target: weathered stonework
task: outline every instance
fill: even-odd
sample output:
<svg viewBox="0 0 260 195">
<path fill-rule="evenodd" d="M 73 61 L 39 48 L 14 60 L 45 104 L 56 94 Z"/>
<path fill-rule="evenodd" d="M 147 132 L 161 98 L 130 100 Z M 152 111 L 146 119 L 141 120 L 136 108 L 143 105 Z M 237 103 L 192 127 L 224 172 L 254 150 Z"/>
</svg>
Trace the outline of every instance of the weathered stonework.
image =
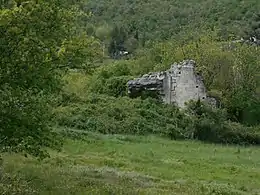
<svg viewBox="0 0 260 195">
<path fill-rule="evenodd" d="M 129 94 L 134 94 L 144 90 L 147 91 L 154 91 L 158 92 L 164 102 L 168 104 L 175 104 L 180 107 L 185 107 L 185 102 L 192 100 L 196 100 L 207 101 L 211 104 L 215 104 L 212 98 L 207 97 L 206 88 L 205 88 L 202 76 L 201 76 L 195 72 L 195 61 L 191 60 L 186 60 L 178 64 L 177 63 L 173 64 L 169 70 L 162 72 L 158 72 L 146 74 L 139 78 L 132 80 L 127 83 L 129 91 Z"/>
</svg>

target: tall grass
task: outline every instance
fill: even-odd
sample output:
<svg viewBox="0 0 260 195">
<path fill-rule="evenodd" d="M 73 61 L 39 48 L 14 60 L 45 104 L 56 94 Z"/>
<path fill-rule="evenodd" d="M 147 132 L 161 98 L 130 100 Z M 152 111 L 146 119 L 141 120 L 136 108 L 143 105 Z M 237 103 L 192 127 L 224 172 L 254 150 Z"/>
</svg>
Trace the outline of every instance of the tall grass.
<svg viewBox="0 0 260 195">
<path fill-rule="evenodd" d="M 114 194 L 201 194 L 205 195 L 218 194 L 238 195 L 253 194 L 259 194 L 260 170 L 258 165 L 260 161 L 258 148 L 252 147 L 241 147 L 204 144 L 197 142 L 182 142 L 151 136 L 142 136 L 108 135 L 86 132 L 83 135 L 80 131 L 73 129 L 66 129 L 78 133 L 78 138 L 66 139 L 62 152 L 58 153 L 50 150 L 51 158 L 45 160 L 40 162 L 30 157 L 26 158 L 20 155 L 3 154 L 4 159 L 3 168 L 5 176 L 0 179 L 0 194 L 7 194 Z"/>
</svg>

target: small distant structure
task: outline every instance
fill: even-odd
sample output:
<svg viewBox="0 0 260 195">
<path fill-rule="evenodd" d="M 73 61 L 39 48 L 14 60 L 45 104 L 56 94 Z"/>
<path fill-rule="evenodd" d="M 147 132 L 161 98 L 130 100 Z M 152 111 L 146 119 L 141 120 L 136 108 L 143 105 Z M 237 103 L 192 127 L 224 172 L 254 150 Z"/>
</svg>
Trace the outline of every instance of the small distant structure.
<svg viewBox="0 0 260 195">
<path fill-rule="evenodd" d="M 127 56 L 131 53 L 125 50 L 119 50 L 117 51 L 112 54 L 112 58 L 117 59 L 119 59 Z"/>
<path fill-rule="evenodd" d="M 185 60 L 180 63 L 174 63 L 169 70 L 161 72 L 157 72 L 146 74 L 139 78 L 132 80 L 128 81 L 127 86 L 128 84 L 128 92 L 130 96 L 134 96 L 139 93 L 143 91 L 152 91 L 157 92 L 163 101 L 167 104 L 174 104 L 182 108 L 185 107 L 185 103 L 191 100 L 200 100 L 208 103 L 214 106 L 218 105 L 217 104 L 216 100 L 212 97 L 207 96 L 206 89 L 201 75 L 195 72 L 196 64 L 194 60 Z"/>
<path fill-rule="evenodd" d="M 249 40 L 251 43 L 252 44 L 257 45 L 255 46 L 260 46 L 260 40 L 257 39 L 256 36 L 253 36 L 249 38 Z"/>
<path fill-rule="evenodd" d="M 127 51 L 119 51 L 119 55 L 121 56 L 128 55 L 130 53 Z"/>
<path fill-rule="evenodd" d="M 257 49 L 260 45 L 260 40 L 255 37 L 257 36 L 252 36 L 247 39 L 241 38 L 242 39 L 232 41 L 228 43 L 229 44 L 223 47 L 222 48 L 222 49 L 227 50 L 232 50 L 236 49 L 237 45 L 238 44 L 242 44 L 242 45 L 244 44 L 252 46 L 255 46 L 256 48 Z"/>
</svg>

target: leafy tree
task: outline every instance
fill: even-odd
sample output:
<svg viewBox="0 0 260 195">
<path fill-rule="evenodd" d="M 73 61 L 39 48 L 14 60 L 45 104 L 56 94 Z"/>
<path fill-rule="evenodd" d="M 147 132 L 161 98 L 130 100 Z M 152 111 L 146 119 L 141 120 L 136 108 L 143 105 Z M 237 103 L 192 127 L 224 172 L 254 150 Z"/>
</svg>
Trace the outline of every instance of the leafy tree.
<svg viewBox="0 0 260 195">
<path fill-rule="evenodd" d="M 253 47 L 248 47 L 244 46 L 237 49 L 234 55 L 233 78 L 231 87 L 225 91 L 227 99 L 226 100 L 227 107 L 231 118 L 233 117 L 234 120 L 248 125 L 252 125 L 259 124 L 260 121 L 258 116 L 260 116 L 260 110 L 258 109 L 260 104 L 260 98 L 256 95 L 256 91 L 258 84 L 257 76 L 260 71 L 259 56 L 259 52 Z"/>
<path fill-rule="evenodd" d="M 256 14 L 252 19 L 252 21 L 250 21 L 250 25 L 249 29 L 246 30 L 246 35 L 249 37 L 255 36 L 258 39 L 260 39 L 260 13 L 258 14 Z"/>
<path fill-rule="evenodd" d="M 100 40 L 101 40 L 103 47 L 103 57 L 105 54 L 105 50 L 107 46 L 109 39 L 110 41 L 111 35 L 111 31 L 112 31 L 111 27 L 107 24 L 106 24 L 104 25 L 103 25 L 97 28 L 95 32 L 96 37 Z"/>
<path fill-rule="evenodd" d="M 111 33 L 111 40 L 109 46 L 108 51 L 111 57 L 115 58 L 118 57 L 120 51 L 126 50 L 124 44 L 127 38 L 127 33 L 125 29 L 121 26 L 122 27 L 116 26 L 115 27 Z"/>
<path fill-rule="evenodd" d="M 64 47 L 64 42 L 68 46 L 72 37 L 75 33 L 75 24 L 77 23 L 80 12 L 74 7 L 70 7 L 68 2 L 64 5 L 62 1 L 58 0 L 32 0 L 28 1 L 12 1 L 12 7 L 1 6 L 0 15 L 0 66 L 0 149 L 18 152 L 23 152 L 40 157 L 44 157 L 48 154 L 45 149 L 47 147 L 59 148 L 60 144 L 59 140 L 50 125 L 51 119 L 51 108 L 55 100 L 54 96 L 58 93 L 62 85 L 60 77 L 63 74 L 61 68 L 70 62 L 73 63 L 71 56 L 77 63 L 81 63 L 79 59 L 71 55 L 61 55 Z"/>
<path fill-rule="evenodd" d="M 132 53 L 137 49 L 139 44 L 138 45 L 138 40 L 136 38 L 132 37 L 131 37 L 127 39 L 125 43 L 125 47 L 128 52 Z"/>
<path fill-rule="evenodd" d="M 63 66 L 62 67 L 74 69 L 82 69 L 88 72 L 92 71 L 97 65 L 98 63 L 102 62 L 103 58 L 102 53 L 102 47 L 99 41 L 93 37 L 89 37 L 85 34 L 80 34 L 82 35 L 73 38 L 69 40 L 63 40 L 62 44 L 58 53 L 60 58 L 64 60 Z"/>
</svg>

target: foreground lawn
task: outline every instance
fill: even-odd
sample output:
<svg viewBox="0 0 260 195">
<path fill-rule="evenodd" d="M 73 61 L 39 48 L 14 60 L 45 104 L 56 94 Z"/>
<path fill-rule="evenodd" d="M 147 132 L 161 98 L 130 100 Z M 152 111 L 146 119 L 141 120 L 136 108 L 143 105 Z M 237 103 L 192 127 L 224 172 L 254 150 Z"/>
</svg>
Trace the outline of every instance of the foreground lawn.
<svg viewBox="0 0 260 195">
<path fill-rule="evenodd" d="M 109 136 L 97 134 L 89 134 L 81 140 L 67 140 L 64 146 L 63 151 L 59 153 L 51 152 L 51 158 L 47 159 L 42 162 L 38 162 L 37 160 L 16 155 L 5 154 L 3 167 L 6 175 L 1 181 L 0 190 L 5 189 L 5 194 L 72 194 L 189 194 L 228 194 L 260 194 L 260 152 L 259 148 L 253 147 L 246 148 L 233 146 L 231 147 L 217 145 L 204 144 L 196 142 L 182 142 L 153 137 L 143 137 L 111 135 Z"/>
</svg>

